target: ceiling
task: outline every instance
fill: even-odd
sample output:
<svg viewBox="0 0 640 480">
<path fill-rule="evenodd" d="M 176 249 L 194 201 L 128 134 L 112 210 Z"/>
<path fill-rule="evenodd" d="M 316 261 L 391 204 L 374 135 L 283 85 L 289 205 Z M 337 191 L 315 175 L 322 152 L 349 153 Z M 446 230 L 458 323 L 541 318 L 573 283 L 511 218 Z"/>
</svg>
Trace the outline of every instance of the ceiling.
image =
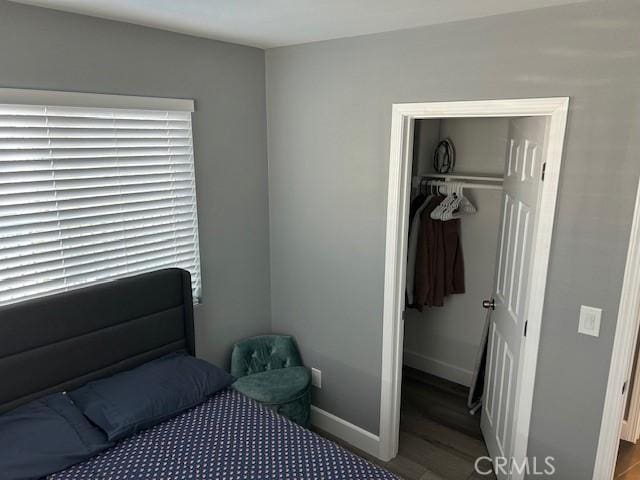
<svg viewBox="0 0 640 480">
<path fill-rule="evenodd" d="M 17 2 L 115 20 L 208 38 L 264 48 L 282 46 L 410 28 L 571 3 L 580 3 L 581 0 L 13 0 Z"/>
</svg>

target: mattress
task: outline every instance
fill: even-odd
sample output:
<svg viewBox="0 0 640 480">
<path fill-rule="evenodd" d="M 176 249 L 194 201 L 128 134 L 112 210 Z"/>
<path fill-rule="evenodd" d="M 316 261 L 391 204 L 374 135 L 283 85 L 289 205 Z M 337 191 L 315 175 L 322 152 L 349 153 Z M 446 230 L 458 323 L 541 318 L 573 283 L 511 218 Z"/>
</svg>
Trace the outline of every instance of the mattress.
<svg viewBox="0 0 640 480">
<path fill-rule="evenodd" d="M 89 460 L 47 477 L 52 480 L 92 479 L 129 480 L 159 479 L 166 480 L 198 479 L 235 480 L 269 480 L 273 479 L 308 480 L 362 480 L 366 479 L 397 480 L 395 476 L 310 431 L 303 428 L 231 389 L 225 389 L 201 404 L 176 417 L 121 441 L 114 446 Z"/>
</svg>

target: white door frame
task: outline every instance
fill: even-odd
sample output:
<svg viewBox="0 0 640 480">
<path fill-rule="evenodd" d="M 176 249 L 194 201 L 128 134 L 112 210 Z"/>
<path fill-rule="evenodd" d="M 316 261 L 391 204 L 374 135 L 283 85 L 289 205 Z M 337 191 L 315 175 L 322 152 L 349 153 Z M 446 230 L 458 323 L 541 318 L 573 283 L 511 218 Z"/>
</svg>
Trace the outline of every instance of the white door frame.
<svg viewBox="0 0 640 480">
<path fill-rule="evenodd" d="M 634 373 L 634 367 L 635 351 L 634 349 L 633 355 L 630 359 L 629 367 L 628 386 L 628 394 L 632 397 L 624 400 L 625 410 L 628 401 L 629 407 L 628 419 L 624 420 L 624 411 L 620 438 L 635 444 L 640 436 L 640 368 L 636 368 Z M 634 348 L 637 346 L 637 332 L 635 336 L 636 340 L 633 344 Z M 631 384 L 634 387 L 631 389 Z"/>
<path fill-rule="evenodd" d="M 519 392 L 516 401 L 514 446 L 513 451 L 525 456 L 527 446 L 544 298 L 550 248 L 569 101 L 569 97 L 393 104 L 392 112 L 385 263 L 380 422 L 380 445 L 379 458 L 389 460 L 397 455 L 398 447 L 403 344 L 403 318 L 406 264 L 406 239 L 408 232 L 408 213 L 411 177 L 413 124 L 416 119 L 432 118 L 548 116 L 550 124 L 546 161 L 545 179 L 542 185 L 537 222 L 534 226 L 534 245 L 529 294 L 534 301 L 529 302 L 527 333 L 521 355 L 522 363 Z"/>
<path fill-rule="evenodd" d="M 595 462 L 593 480 L 608 480 L 613 478 L 617 456 L 625 407 L 627 391 L 623 391 L 623 386 L 630 376 L 639 325 L 638 313 L 640 309 L 640 184 L 637 192 L 626 262 L 609 373 L 598 446 Z"/>
<path fill-rule="evenodd" d="M 629 411 L 628 418 L 624 421 L 624 411 L 623 416 L 620 438 L 629 442 L 636 443 L 640 434 L 640 369 L 637 368 L 633 379 L 632 378 L 634 364 L 630 362 L 630 374 L 628 378 L 629 386 L 633 383 L 633 389 L 629 390 L 627 395 L 631 395 L 631 400 L 625 399 L 625 410 L 627 401 L 629 402 Z M 633 356 L 631 362 L 633 362 Z"/>
</svg>

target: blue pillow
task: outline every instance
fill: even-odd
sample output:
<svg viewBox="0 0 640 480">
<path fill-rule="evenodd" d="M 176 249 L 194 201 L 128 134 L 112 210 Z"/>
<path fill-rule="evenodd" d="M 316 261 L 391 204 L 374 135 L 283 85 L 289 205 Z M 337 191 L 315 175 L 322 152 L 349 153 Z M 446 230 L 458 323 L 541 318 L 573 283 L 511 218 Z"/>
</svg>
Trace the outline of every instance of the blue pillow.
<svg viewBox="0 0 640 480">
<path fill-rule="evenodd" d="M 136 432 L 159 423 L 205 401 L 207 397 L 230 385 L 232 378 L 227 372 L 207 362 L 183 353 L 174 353 L 149 362 L 132 370 L 90 383 L 70 393 L 74 402 L 89 419 L 103 430 L 111 441 L 122 439 Z"/>
<path fill-rule="evenodd" d="M 61 470 L 88 459 L 111 446 L 103 432 L 89 422 L 66 395 L 59 393 L 39 399 L 0 416 L 0 478 L 13 480 L 43 477 Z"/>
</svg>

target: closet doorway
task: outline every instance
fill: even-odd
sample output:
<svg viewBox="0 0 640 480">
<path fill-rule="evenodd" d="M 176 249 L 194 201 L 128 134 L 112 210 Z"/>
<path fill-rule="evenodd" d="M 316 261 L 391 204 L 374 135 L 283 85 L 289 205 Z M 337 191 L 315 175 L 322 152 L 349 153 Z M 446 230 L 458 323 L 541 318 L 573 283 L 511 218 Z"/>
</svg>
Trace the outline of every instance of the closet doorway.
<svg viewBox="0 0 640 480">
<path fill-rule="evenodd" d="M 502 471 L 495 471 L 500 480 L 523 478 L 524 470 L 518 467 L 525 463 L 544 295 L 568 104 L 568 98 L 533 99 L 397 104 L 393 106 L 387 223 L 383 333 L 380 441 L 380 457 L 387 461 L 398 454 L 399 438 L 404 334 L 406 318 L 406 280 L 411 186 L 421 185 L 423 178 L 441 194 L 443 184 L 454 182 L 470 190 L 476 185 L 484 185 L 483 189 L 499 190 L 484 207 L 494 204 L 492 233 L 485 237 L 495 239 L 490 265 L 486 272 L 486 301 L 484 306 L 489 308 L 485 393 L 480 411 L 483 436 L 495 465 L 506 464 Z M 458 159 L 458 168 L 445 174 L 414 165 L 414 141 L 423 142 L 424 129 L 419 140 L 413 137 L 418 130 L 455 119 L 477 119 L 491 119 L 508 127 L 503 138 L 505 147 L 498 161 L 504 176 L 473 174 L 472 158 Z M 482 306 L 461 307 L 469 321 L 482 325 L 484 318 Z M 455 369 L 449 372 L 454 382 L 462 383 L 469 370 L 462 368 L 457 379 Z M 475 352 L 461 352 L 473 357 Z M 483 170 L 479 164 L 474 172 Z M 445 186 L 446 193 L 454 192 Z"/>
</svg>

